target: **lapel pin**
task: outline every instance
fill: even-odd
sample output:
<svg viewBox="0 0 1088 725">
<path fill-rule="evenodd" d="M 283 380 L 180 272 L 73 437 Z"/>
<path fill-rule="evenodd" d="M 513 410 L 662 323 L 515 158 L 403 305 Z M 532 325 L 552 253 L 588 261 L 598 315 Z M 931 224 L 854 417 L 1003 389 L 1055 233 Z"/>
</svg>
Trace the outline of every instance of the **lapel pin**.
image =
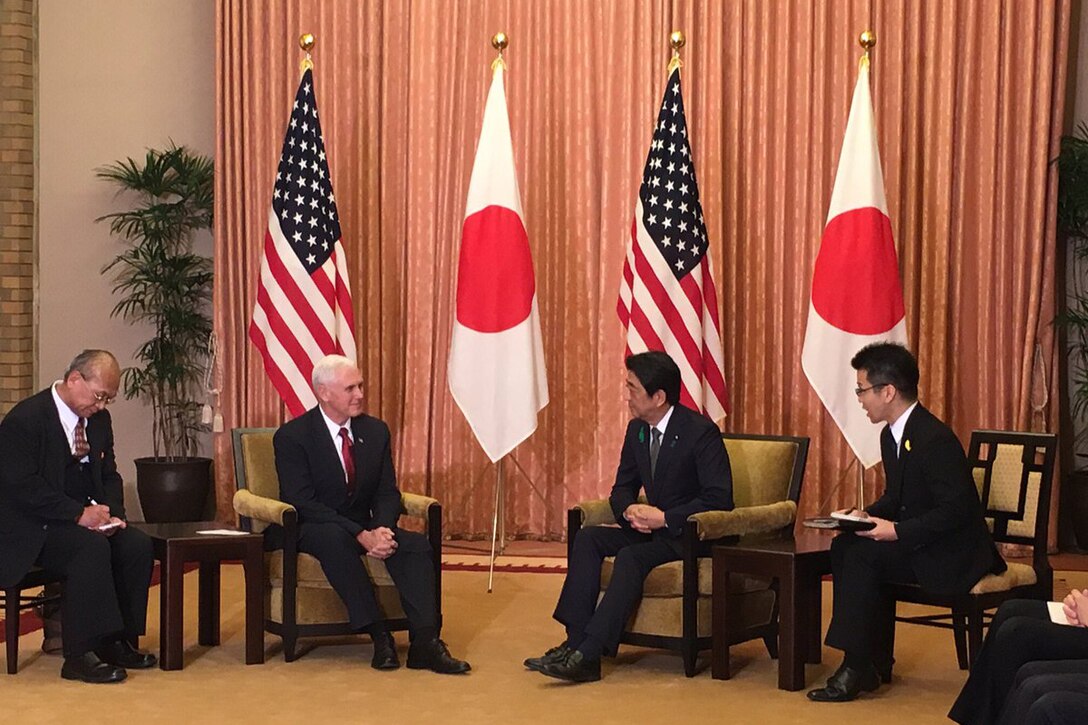
<svg viewBox="0 0 1088 725">
<path fill-rule="evenodd" d="M 904 439 L 904 447 L 907 452 L 911 451 L 911 444 L 909 439 Z"/>
<path fill-rule="evenodd" d="M 645 442 L 645 428 L 640 428 L 639 433 L 639 442 L 641 443 Z"/>
</svg>

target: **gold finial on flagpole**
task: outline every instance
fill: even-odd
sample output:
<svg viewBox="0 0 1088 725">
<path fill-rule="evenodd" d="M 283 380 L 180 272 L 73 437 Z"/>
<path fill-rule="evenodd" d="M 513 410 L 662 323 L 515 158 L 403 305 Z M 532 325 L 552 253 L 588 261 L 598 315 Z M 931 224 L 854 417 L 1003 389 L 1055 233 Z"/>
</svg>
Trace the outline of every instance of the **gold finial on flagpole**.
<svg viewBox="0 0 1088 725">
<path fill-rule="evenodd" d="M 305 52 L 305 56 L 300 63 L 300 73 L 313 69 L 313 64 L 310 52 L 315 44 L 315 38 L 313 34 L 309 33 L 305 33 L 299 36 L 299 47 Z"/>
<path fill-rule="evenodd" d="M 680 49 L 686 45 L 686 38 L 683 31 L 675 30 L 670 33 L 669 42 L 672 49 L 672 57 L 667 68 L 667 72 L 671 74 L 672 71 L 683 66 L 680 56 Z"/>
<path fill-rule="evenodd" d="M 506 65 L 503 55 L 504 50 L 509 46 L 509 38 L 505 32 L 500 31 L 493 35 L 490 41 L 491 46 L 497 51 L 497 56 L 492 63 L 492 70 L 501 66 L 505 71 Z"/>
<path fill-rule="evenodd" d="M 863 66 L 868 66 L 870 59 L 870 51 L 876 44 L 876 36 L 874 32 L 870 30 L 866 30 L 859 35 L 858 42 L 865 51 L 859 62 L 859 68 Z"/>
</svg>

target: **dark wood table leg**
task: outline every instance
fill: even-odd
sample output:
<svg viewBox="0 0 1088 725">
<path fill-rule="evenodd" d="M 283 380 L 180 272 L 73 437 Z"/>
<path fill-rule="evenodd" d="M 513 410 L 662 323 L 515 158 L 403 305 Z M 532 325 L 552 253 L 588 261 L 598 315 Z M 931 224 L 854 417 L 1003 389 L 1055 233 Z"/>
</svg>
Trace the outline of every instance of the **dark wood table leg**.
<svg viewBox="0 0 1088 725">
<path fill-rule="evenodd" d="M 804 637 L 807 651 L 805 661 L 811 664 L 819 664 L 822 660 L 822 578 L 818 572 L 804 571 L 803 576 L 803 585 L 807 592 L 806 615 L 806 631 Z"/>
<path fill-rule="evenodd" d="M 779 614 L 779 656 L 778 683 L 779 689 L 794 691 L 804 688 L 804 655 L 807 651 L 806 643 L 802 641 L 801 634 L 805 628 L 799 625 L 799 595 L 796 574 L 796 560 L 791 556 L 786 571 L 781 572 L 779 582 L 780 609 Z"/>
<path fill-rule="evenodd" d="M 712 664 L 711 673 L 713 679 L 726 680 L 730 678 L 729 660 L 730 650 L 728 632 L 728 605 L 727 601 L 728 585 L 728 574 L 724 557 L 720 556 L 712 556 Z"/>
<path fill-rule="evenodd" d="M 164 670 L 180 670 L 183 666 L 183 587 L 184 559 L 179 547 L 172 546 L 167 542 L 165 555 L 160 561 L 160 667 Z"/>
<path fill-rule="evenodd" d="M 220 644 L 220 561 L 201 561 L 199 565 L 198 628 L 198 641 L 200 645 L 215 646 Z"/>
<path fill-rule="evenodd" d="M 246 664 L 262 664 L 265 660 L 263 636 L 264 604 L 264 558 L 262 541 L 258 539 L 247 544 L 245 557 L 243 561 L 245 585 L 245 632 Z"/>
</svg>

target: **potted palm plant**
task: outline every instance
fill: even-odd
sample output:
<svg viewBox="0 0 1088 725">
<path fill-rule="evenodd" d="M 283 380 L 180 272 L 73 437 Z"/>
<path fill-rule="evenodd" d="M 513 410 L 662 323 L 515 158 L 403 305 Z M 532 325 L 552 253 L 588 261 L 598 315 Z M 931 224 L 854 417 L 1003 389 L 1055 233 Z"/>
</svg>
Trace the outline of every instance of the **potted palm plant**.
<svg viewBox="0 0 1088 725">
<path fill-rule="evenodd" d="M 197 457 L 198 433 L 207 428 L 200 423 L 203 372 L 207 363 L 211 323 L 209 313 L 212 278 L 211 260 L 192 251 L 193 233 L 212 226 L 213 202 L 213 160 L 172 143 L 164 150 L 149 149 L 142 160 L 127 159 L 96 169 L 97 176 L 115 184 L 119 196 L 133 200 L 131 208 L 103 215 L 98 221 L 108 221 L 111 232 L 123 240 L 126 248 L 102 269 L 114 275 L 114 291 L 120 297 L 110 315 L 129 321 L 150 324 L 154 335 L 138 347 L 134 355 L 137 364 L 123 370 L 122 381 L 125 398 L 141 397 L 152 409 L 153 456 L 136 459 L 137 488 L 146 521 L 201 520 L 211 483 L 211 459 Z"/>
<path fill-rule="evenodd" d="M 1082 459 L 1086 456 L 1082 450 L 1088 428 L 1088 317 L 1088 126 L 1081 124 L 1074 134 L 1062 138 L 1057 163 L 1059 179 L 1057 201 L 1057 227 L 1068 268 L 1065 278 L 1065 295 L 1059 295 L 1059 303 L 1064 307 L 1056 320 L 1067 351 L 1068 375 L 1061 381 L 1068 386 L 1068 417 L 1063 418 L 1063 425 L 1074 434 L 1064 441 L 1067 453 L 1063 458 L 1063 467 L 1067 472 L 1062 489 L 1060 532 L 1067 543 L 1074 538 L 1081 549 L 1088 549 L 1088 468 L 1072 465 L 1074 458 Z"/>
</svg>

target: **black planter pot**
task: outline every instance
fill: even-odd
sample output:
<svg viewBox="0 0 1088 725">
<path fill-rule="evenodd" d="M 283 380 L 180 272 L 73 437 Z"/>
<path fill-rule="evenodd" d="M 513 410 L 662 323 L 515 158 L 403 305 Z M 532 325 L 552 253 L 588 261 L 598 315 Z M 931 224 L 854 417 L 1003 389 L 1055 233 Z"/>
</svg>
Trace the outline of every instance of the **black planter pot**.
<svg viewBox="0 0 1088 725">
<path fill-rule="evenodd" d="M 153 523 L 160 523 L 202 520 L 212 479 L 211 458 L 191 457 L 172 459 L 146 457 L 135 459 L 137 475 L 137 489 L 145 521 Z"/>
<path fill-rule="evenodd" d="M 1068 507 L 1068 513 L 1072 531 L 1074 533 L 1077 546 L 1082 551 L 1088 550 L 1088 470 L 1080 469 L 1067 474 L 1063 482 L 1065 486 L 1063 497 Z"/>
</svg>

